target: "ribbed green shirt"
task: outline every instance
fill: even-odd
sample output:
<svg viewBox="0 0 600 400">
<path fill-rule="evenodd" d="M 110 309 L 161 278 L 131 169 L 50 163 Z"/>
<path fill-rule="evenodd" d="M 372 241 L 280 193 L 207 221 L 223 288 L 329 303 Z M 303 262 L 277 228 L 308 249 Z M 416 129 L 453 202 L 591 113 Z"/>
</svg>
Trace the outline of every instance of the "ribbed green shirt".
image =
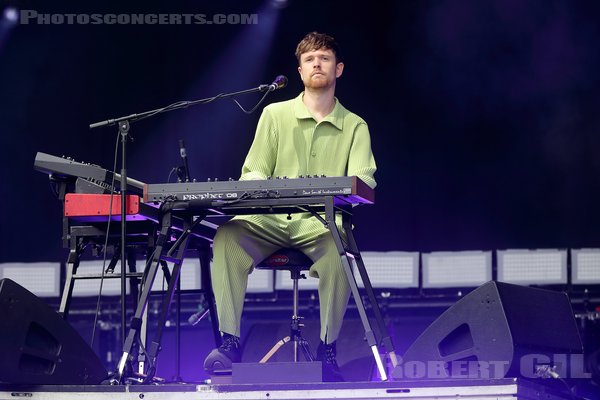
<svg viewBox="0 0 600 400">
<path fill-rule="evenodd" d="M 265 107 L 258 123 L 254 140 L 242 168 L 241 180 L 259 180 L 278 176 L 292 178 L 309 175 L 342 176 L 357 176 L 372 188 L 376 186 L 374 176 L 376 165 L 372 152 L 369 129 L 364 120 L 341 105 L 336 97 L 334 110 L 318 124 L 303 102 L 302 92 L 297 98 L 282 102 L 274 103 Z"/>
</svg>

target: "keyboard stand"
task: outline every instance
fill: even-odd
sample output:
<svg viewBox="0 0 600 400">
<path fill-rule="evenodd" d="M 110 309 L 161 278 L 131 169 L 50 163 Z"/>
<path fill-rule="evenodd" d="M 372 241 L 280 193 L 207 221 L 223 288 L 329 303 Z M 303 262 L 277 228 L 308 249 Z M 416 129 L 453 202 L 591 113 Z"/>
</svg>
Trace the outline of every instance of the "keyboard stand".
<svg viewBox="0 0 600 400">
<path fill-rule="evenodd" d="M 367 297 L 374 314 L 382 343 L 386 350 L 393 368 L 398 364 L 392 341 L 388 333 L 361 256 L 352 232 L 352 205 L 332 196 L 311 197 L 246 199 L 238 202 L 228 202 L 214 201 L 209 207 L 205 202 L 200 206 L 195 206 L 193 201 L 167 201 L 162 204 L 161 211 L 160 231 L 150 266 L 145 277 L 146 285 L 142 291 L 131 325 L 117 369 L 117 381 L 121 382 L 125 376 L 127 364 L 131 361 L 131 351 L 140 329 L 140 319 L 147 305 L 150 288 L 154 280 L 160 260 L 165 259 L 175 263 L 167 291 L 164 296 L 161 312 L 158 321 L 159 328 L 148 350 L 149 367 L 145 382 L 151 381 L 155 372 L 154 366 L 160 347 L 162 331 L 178 279 L 181 266 L 193 226 L 213 212 L 225 215 L 276 214 L 286 214 L 302 212 L 310 212 L 322 222 L 330 230 L 339 252 L 344 270 L 364 328 L 368 344 L 372 351 L 382 380 L 387 380 L 387 373 L 378 348 L 378 342 L 367 316 L 367 312 L 352 271 L 352 260 L 355 261 L 364 284 Z M 185 221 L 183 232 L 169 248 L 168 243 L 174 212 Z M 346 237 L 345 243 L 336 222 L 336 217 L 340 213 L 342 217 L 342 224 Z"/>
</svg>

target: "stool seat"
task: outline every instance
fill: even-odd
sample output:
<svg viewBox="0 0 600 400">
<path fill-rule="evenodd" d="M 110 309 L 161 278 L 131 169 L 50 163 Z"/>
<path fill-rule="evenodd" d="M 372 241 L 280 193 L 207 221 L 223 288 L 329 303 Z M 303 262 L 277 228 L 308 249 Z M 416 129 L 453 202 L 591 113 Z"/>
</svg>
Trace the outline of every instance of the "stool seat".
<svg viewBox="0 0 600 400">
<path fill-rule="evenodd" d="M 309 270 L 313 263 L 313 262 L 309 257 L 299 250 L 294 248 L 281 248 L 276 251 L 259 263 L 255 268 L 261 270 Z"/>
</svg>

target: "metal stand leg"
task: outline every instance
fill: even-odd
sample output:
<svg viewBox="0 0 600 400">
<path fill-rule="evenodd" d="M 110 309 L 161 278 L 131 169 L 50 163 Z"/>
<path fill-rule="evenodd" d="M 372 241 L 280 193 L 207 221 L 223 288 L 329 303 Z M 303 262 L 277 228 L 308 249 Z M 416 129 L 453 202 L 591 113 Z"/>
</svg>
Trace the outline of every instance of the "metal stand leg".
<svg viewBox="0 0 600 400">
<path fill-rule="evenodd" d="M 351 220 L 346 213 L 343 217 L 343 227 L 347 237 L 348 242 L 348 246 L 353 255 L 364 286 L 365 291 L 372 307 L 381 336 L 381 340 L 390 358 L 391 363 L 394 368 L 397 366 L 398 362 L 394 346 L 388 332 L 375 295 L 361 255 L 355 240 L 352 230 L 352 225 Z"/>
<path fill-rule="evenodd" d="M 148 317 L 147 307 L 142 314 L 140 330 L 138 337 L 139 343 L 140 344 L 137 348 L 137 370 L 138 374 L 143 375 L 146 368 L 146 356 L 144 350 L 147 343 Z M 147 249 L 151 249 L 155 248 L 155 242 L 157 238 L 155 236 L 155 229 L 153 225 L 148 231 L 148 236 Z M 146 261 L 144 271 L 144 276 L 147 276 L 147 268 L 151 263 L 153 254 L 146 254 Z M 140 292 L 144 288 L 138 284 L 139 288 L 135 300 L 139 303 L 141 297 Z M 133 309 L 135 309 L 138 303 L 135 303 Z M 141 281 L 142 285 L 144 284 L 144 280 Z"/>
<path fill-rule="evenodd" d="M 150 343 L 148 351 L 148 357 L 150 364 L 151 364 L 147 373 L 146 381 L 150 380 L 154 377 L 156 370 L 155 362 L 160 350 L 160 345 L 164 328 L 164 323 L 167 317 L 175 290 L 178 284 L 181 267 L 183 259 L 179 259 L 174 261 L 173 271 L 170 278 L 167 291 L 163 297 L 161 311 L 158 318 L 157 330 L 156 330 L 153 341 Z M 187 246 L 187 239 L 183 244 Z"/>
<path fill-rule="evenodd" d="M 131 277 L 129 281 L 131 297 L 130 298 L 134 309 L 137 304 L 139 293 L 139 279 L 135 275 L 136 271 L 136 253 L 134 248 L 130 247 L 127 252 L 127 263 L 129 271 Z"/>
<path fill-rule="evenodd" d="M 201 289 L 205 295 L 205 299 L 209 313 L 216 347 L 219 347 L 222 343 L 222 338 L 219 330 L 218 321 L 213 291 L 210 266 L 211 256 L 211 249 L 209 243 L 207 242 L 202 244 L 198 250 L 201 272 Z"/>
<path fill-rule="evenodd" d="M 291 335 L 293 343 L 293 358 L 294 362 L 299 362 L 299 347 L 298 349 L 299 340 L 301 336 L 300 329 L 303 326 L 300 322 L 300 318 L 298 315 L 298 280 L 299 276 L 295 276 L 293 279 L 293 313 L 291 325 Z M 299 275 L 299 271 L 295 271 L 295 275 Z M 291 273 L 294 274 L 294 272 Z"/>
<path fill-rule="evenodd" d="M 342 265 L 350 286 L 351 292 L 354 298 L 360 318 L 365 330 L 365 334 L 368 344 L 372 351 L 382 380 L 387 380 L 387 373 L 383 364 L 377 345 L 377 341 L 369 320 L 353 274 L 349 254 L 356 258 L 360 259 L 360 264 L 358 267 L 366 287 L 368 286 L 371 292 L 370 282 L 352 236 L 351 222 L 349 213 L 342 217 L 349 220 L 343 225 L 351 227 L 346 233 L 351 243 L 352 249 L 348 249 L 344 244 L 340 233 L 336 224 L 335 217 L 334 199 L 330 198 L 325 203 L 325 215 L 326 225 L 329 229 L 332 235 L 341 258 Z M 379 327 L 382 330 L 381 335 L 387 335 L 381 314 L 374 295 L 368 297 L 375 312 Z M 389 339 L 390 348 L 393 355 L 393 348 Z M 394 354 L 393 359 L 396 359 Z"/>
<path fill-rule="evenodd" d="M 74 276 L 77 272 L 80 262 L 80 257 L 85 248 L 85 241 L 80 242 L 76 236 L 71 236 L 70 241 L 70 249 L 66 264 L 66 279 L 61 298 L 61 301 L 58 312 L 66 320 L 68 316 L 73 291 L 74 281 Z"/>
<path fill-rule="evenodd" d="M 314 358 L 310 350 L 308 342 L 301 336 L 301 329 L 304 325 L 301 322 L 302 317 L 299 316 L 299 297 L 298 280 L 306 277 L 298 270 L 292 270 L 291 272 L 293 283 L 293 314 L 291 324 L 291 339 L 293 342 L 293 358 L 294 362 L 298 362 L 300 358 L 300 351 L 302 351 L 304 358 L 308 361 L 314 361 Z"/>
<path fill-rule="evenodd" d="M 155 249 L 151 257 L 150 266 L 147 271 L 144 281 L 144 286 L 133 317 L 131 321 L 131 325 L 123 346 L 123 352 L 118 364 L 115 378 L 119 384 L 124 376 L 127 363 L 131 361 L 131 356 L 134 343 L 138 336 L 142 327 L 142 318 L 146 309 L 147 304 L 150 293 L 160 262 L 163 249 L 169 240 L 172 214 L 170 210 L 166 210 L 162 215 L 161 226 Z M 148 362 L 152 363 L 154 360 L 149 359 Z"/>
<path fill-rule="evenodd" d="M 161 221 L 161 227 L 155 250 L 152 257 L 150 268 L 148 269 L 144 287 L 138 303 L 124 347 L 122 356 L 118 365 L 116 378 L 120 382 L 124 375 L 127 363 L 130 359 L 131 350 L 140 330 L 141 324 L 141 318 L 146 308 L 150 292 L 159 266 L 164 259 L 174 263 L 173 271 L 169 280 L 167 292 L 163 296 L 161 312 L 157 324 L 154 340 L 150 343 L 147 356 L 148 370 L 144 382 L 152 381 L 156 370 L 155 364 L 159 351 L 165 322 L 179 278 L 182 264 L 189 241 L 190 234 L 195 224 L 191 224 L 188 220 L 184 221 L 183 231 L 178 239 L 172 245 L 167 254 L 163 256 L 164 249 L 170 238 L 172 215 L 171 209 L 173 205 L 166 202 L 163 206 L 163 215 Z M 173 256 L 174 251 L 178 253 Z"/>
<path fill-rule="evenodd" d="M 312 354 L 312 353 L 309 347 L 308 341 L 302 337 L 299 338 L 299 343 L 304 356 L 307 361 L 311 361 L 311 362 L 315 360 L 315 358 Z"/>
<path fill-rule="evenodd" d="M 260 363 L 267 362 L 282 346 L 290 341 L 293 343 L 293 361 L 298 362 L 300 358 L 300 350 L 307 361 L 314 361 L 315 359 L 311 351 L 307 340 L 302 337 L 301 333 L 301 329 L 304 325 L 300 322 L 302 318 L 298 314 L 298 306 L 299 302 L 298 289 L 298 280 L 305 277 L 301 274 L 299 269 L 292 269 L 290 270 L 293 283 L 293 315 L 291 321 L 291 334 L 276 343 L 271 349 L 260 361 Z"/>
</svg>

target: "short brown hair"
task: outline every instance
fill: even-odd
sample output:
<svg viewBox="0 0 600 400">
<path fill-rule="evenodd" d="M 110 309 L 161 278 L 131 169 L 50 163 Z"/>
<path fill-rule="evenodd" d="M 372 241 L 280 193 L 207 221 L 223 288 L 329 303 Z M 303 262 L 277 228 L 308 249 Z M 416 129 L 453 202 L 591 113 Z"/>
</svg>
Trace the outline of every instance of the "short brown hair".
<svg viewBox="0 0 600 400">
<path fill-rule="evenodd" d="M 307 34 L 298 44 L 295 53 L 299 64 L 300 62 L 301 54 L 308 52 L 321 49 L 330 50 L 334 53 L 336 59 L 336 63 L 341 62 L 339 47 L 337 43 L 333 37 L 326 34 L 315 32 L 314 31 Z"/>
</svg>

